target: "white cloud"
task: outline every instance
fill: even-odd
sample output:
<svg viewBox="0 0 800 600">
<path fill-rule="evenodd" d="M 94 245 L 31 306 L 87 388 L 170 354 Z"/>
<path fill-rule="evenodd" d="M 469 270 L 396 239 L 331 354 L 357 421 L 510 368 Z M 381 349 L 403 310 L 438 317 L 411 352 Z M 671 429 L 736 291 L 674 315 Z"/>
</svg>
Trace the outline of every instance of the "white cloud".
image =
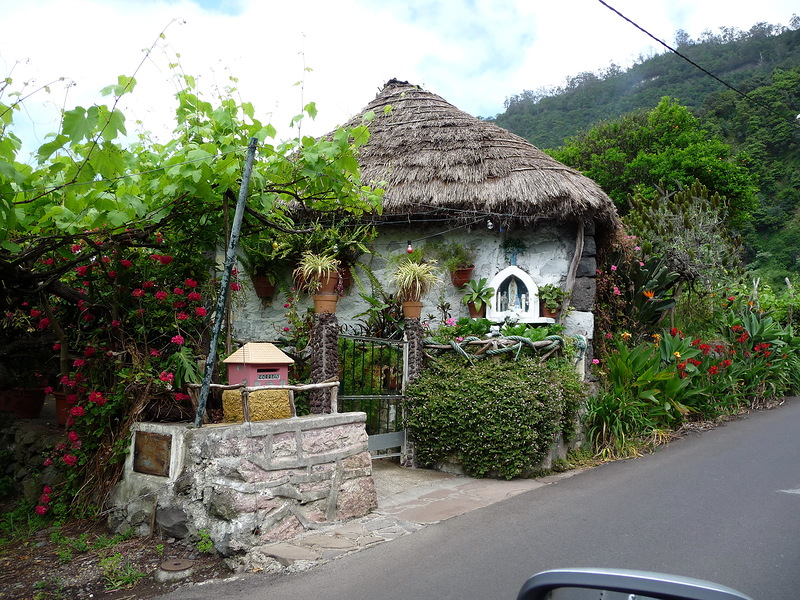
<svg viewBox="0 0 800 600">
<path fill-rule="evenodd" d="M 566 76 L 607 67 L 611 61 L 627 67 L 638 55 L 664 51 L 656 43 L 595 0 L 567 0 L 557 3 L 534 0 L 412 0 L 392 4 L 379 0 L 103 0 L 0 0 L 4 26 L 0 47 L 0 68 L 7 72 L 17 59 L 30 59 L 13 70 L 15 84 L 33 77 L 41 84 L 64 75 L 76 83 L 65 99 L 62 88 L 53 93 L 50 106 L 87 104 L 101 100 L 98 91 L 122 74 L 131 74 L 143 57 L 143 52 L 166 26 L 166 36 L 138 74 L 139 88 L 123 109 L 129 120 L 141 119 L 151 129 L 163 131 L 170 119 L 176 87 L 169 66 L 178 52 L 183 71 L 196 76 L 204 94 L 229 84 L 228 75 L 237 77 L 240 96 L 254 104 L 262 120 L 269 120 L 288 136 L 287 122 L 307 101 L 316 101 L 320 114 L 316 123 L 306 126 L 305 133 L 323 133 L 361 110 L 391 77 L 407 80 L 431 90 L 472 115 L 491 116 L 503 110 L 504 99 L 523 90 L 562 84 Z M 669 44 L 678 28 L 697 38 L 703 30 L 729 26 L 747 29 L 759 21 L 788 24 L 796 0 L 762 0 L 757 3 L 733 3 L 721 0 L 651 0 L 608 0 L 612 6 Z M 40 137 L 54 125 L 49 121 L 28 127 Z M 48 119 L 40 106 L 31 105 L 31 116 L 38 122 Z"/>
</svg>

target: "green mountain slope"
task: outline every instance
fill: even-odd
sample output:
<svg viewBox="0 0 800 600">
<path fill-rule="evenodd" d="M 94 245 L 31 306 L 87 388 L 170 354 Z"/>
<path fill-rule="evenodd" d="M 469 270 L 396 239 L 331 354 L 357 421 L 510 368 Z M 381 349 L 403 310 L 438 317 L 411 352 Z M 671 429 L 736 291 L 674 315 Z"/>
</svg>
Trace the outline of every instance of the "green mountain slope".
<svg viewBox="0 0 800 600">
<path fill-rule="evenodd" d="M 674 54 L 665 53 L 641 60 L 625 72 L 613 64 L 603 73 L 581 73 L 568 79 L 564 87 L 549 90 L 525 91 L 506 100 L 506 111 L 489 120 L 523 137 L 541 148 L 559 147 L 566 138 L 589 128 L 599 121 L 613 118 L 638 109 L 653 109 L 664 95 L 675 98 L 683 105 L 698 111 L 709 94 L 726 90 L 725 86 Z M 789 69 L 800 65 L 800 19 L 794 18 L 790 28 L 760 23 L 746 32 L 722 28 L 719 34 L 708 33 L 699 40 L 691 40 L 679 32 L 677 37 L 682 40 L 677 49 L 681 53 L 730 84 L 746 91 L 764 83 L 776 68 Z"/>
</svg>

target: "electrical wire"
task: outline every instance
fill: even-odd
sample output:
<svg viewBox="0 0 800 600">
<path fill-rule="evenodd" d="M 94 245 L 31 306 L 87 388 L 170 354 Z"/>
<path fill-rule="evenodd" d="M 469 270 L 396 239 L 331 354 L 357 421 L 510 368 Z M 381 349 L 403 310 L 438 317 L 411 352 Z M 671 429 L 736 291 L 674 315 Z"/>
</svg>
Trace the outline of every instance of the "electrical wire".
<svg viewBox="0 0 800 600">
<path fill-rule="evenodd" d="M 638 29 L 670 51 L 693 66 L 742 97 L 778 117 L 786 120 L 794 126 L 800 127 L 800 125 L 795 120 L 789 119 L 784 115 L 778 113 L 770 107 L 723 80 L 666 43 L 623 14 L 618 10 L 610 5 L 604 0 L 598 0 L 598 2 Z"/>
</svg>

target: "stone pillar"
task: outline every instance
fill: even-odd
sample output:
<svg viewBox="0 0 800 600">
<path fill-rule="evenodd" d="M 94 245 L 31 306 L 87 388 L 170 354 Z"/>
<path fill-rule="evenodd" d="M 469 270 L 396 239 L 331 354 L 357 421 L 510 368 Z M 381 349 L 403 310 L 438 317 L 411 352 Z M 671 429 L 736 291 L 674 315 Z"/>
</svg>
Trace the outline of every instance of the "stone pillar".
<svg viewBox="0 0 800 600">
<path fill-rule="evenodd" d="M 423 329 L 420 318 L 405 318 L 405 337 L 408 344 L 407 375 L 407 379 L 406 383 L 411 383 L 421 375 L 424 364 Z M 414 448 L 414 440 L 409 437 L 406 441 L 406 451 L 404 456 L 401 456 L 401 465 L 408 467 L 417 467 Z"/>
<path fill-rule="evenodd" d="M 419 318 L 413 318 L 411 319 L 405 318 L 405 336 L 409 346 L 408 357 L 408 372 L 407 383 L 412 383 L 422 372 L 424 361 L 423 336 L 423 327 Z"/>
<path fill-rule="evenodd" d="M 320 383 L 338 379 L 339 373 L 338 340 L 339 329 L 337 315 L 329 313 L 315 314 L 310 340 L 311 352 L 310 362 L 312 383 Z M 331 413 L 331 393 L 329 389 L 310 390 L 310 409 L 312 414 Z"/>
</svg>

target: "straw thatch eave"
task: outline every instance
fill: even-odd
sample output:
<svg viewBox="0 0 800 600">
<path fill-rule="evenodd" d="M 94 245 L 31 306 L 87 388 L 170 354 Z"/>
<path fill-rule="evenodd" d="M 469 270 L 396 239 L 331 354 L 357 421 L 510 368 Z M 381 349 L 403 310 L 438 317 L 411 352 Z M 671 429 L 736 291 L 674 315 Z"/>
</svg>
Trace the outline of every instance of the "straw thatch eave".
<svg viewBox="0 0 800 600">
<path fill-rule="evenodd" d="M 382 182 L 386 191 L 383 206 L 383 218 L 390 220 L 437 213 L 465 223 L 487 215 L 525 222 L 544 220 L 573 221 L 592 219 L 599 224 L 611 227 L 617 223 L 617 214 L 613 202 L 594 181 L 548 156 L 526 140 L 491 123 L 475 118 L 451 105 L 439 96 L 405 82 L 390 80 L 366 108 L 345 125 L 353 127 L 362 123 L 365 115 L 371 112 L 376 116 L 369 122 L 370 140 L 359 152 L 362 181 L 366 183 Z"/>
</svg>

